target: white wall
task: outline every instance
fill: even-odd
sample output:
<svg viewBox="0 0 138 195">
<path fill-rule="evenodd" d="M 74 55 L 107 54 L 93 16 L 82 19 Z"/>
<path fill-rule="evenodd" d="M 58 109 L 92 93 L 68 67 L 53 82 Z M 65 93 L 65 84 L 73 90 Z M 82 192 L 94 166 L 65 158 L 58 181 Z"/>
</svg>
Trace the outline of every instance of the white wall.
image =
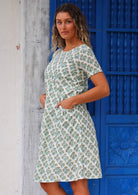
<svg viewBox="0 0 138 195">
<path fill-rule="evenodd" d="M 20 56 L 21 51 L 16 49 L 16 45 L 20 43 L 20 0 L 0 0 L 0 195 L 12 195 L 21 194 L 21 130 L 22 126 L 21 122 L 22 116 L 21 104 L 22 100 L 22 79 L 21 74 L 22 70 Z"/>
<path fill-rule="evenodd" d="M 38 155 L 38 150 L 40 129 L 40 125 L 42 117 L 43 110 L 39 100 L 40 95 L 45 92 L 44 85 L 44 71 L 48 63 L 49 59 L 49 0 L 23 0 L 21 5 L 22 9 L 22 42 L 21 46 L 22 54 L 22 61 L 24 69 L 23 71 L 24 73 L 23 106 L 24 108 L 23 113 L 23 134 L 22 138 L 23 142 L 22 159 L 23 159 L 22 176 L 22 187 L 23 185 L 22 195 L 47 195 L 41 188 L 39 183 L 33 182 L 33 175 Z"/>
<path fill-rule="evenodd" d="M 40 94 L 44 92 L 44 70 L 48 64 L 49 54 L 49 0 L 0 0 L 0 195 L 35 195 L 46 194 L 40 187 L 40 185 L 33 182 L 33 171 L 37 160 L 40 126 L 43 109 L 39 101 Z M 20 44 L 21 46 L 19 50 L 15 47 Z"/>
</svg>

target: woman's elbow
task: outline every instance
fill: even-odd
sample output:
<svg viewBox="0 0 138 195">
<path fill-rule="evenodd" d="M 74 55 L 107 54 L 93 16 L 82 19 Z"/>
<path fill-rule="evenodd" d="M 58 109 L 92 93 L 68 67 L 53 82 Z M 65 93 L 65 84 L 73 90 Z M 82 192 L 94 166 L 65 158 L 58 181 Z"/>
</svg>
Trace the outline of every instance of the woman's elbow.
<svg viewBox="0 0 138 195">
<path fill-rule="evenodd" d="M 105 88 L 104 86 L 104 91 L 105 97 L 110 95 L 110 89 L 108 84 Z"/>
<path fill-rule="evenodd" d="M 108 83 L 107 85 L 103 84 L 105 85 L 101 85 L 100 90 L 100 91 L 102 94 L 102 96 L 103 98 L 109 96 L 110 94 L 110 89 Z"/>
</svg>

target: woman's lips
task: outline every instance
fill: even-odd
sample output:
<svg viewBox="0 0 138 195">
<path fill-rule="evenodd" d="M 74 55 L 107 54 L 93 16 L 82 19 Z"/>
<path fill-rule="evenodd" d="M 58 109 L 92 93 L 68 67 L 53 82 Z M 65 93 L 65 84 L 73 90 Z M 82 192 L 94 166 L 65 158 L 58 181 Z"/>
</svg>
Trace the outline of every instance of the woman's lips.
<svg viewBox="0 0 138 195">
<path fill-rule="evenodd" d="M 61 34 L 67 34 L 69 32 L 67 31 L 62 31 Z"/>
</svg>

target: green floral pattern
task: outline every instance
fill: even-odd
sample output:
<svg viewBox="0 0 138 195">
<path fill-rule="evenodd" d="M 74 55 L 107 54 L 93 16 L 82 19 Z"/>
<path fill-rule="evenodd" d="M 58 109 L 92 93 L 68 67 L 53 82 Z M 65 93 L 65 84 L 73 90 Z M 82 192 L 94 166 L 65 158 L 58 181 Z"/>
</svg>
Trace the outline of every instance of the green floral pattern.
<svg viewBox="0 0 138 195">
<path fill-rule="evenodd" d="M 96 133 L 93 121 L 87 109 L 86 104 L 80 104 L 76 105 L 71 109 L 65 109 L 60 106 L 56 108 L 57 103 L 65 99 L 75 95 L 80 94 L 88 90 L 88 79 L 90 76 L 102 71 L 102 70 L 93 52 L 87 45 L 84 44 L 69 51 L 64 51 L 59 49 L 55 52 L 51 61 L 48 65 L 45 71 L 45 76 L 46 98 L 45 107 L 41 124 L 40 142 L 39 149 L 39 155 L 34 174 L 34 182 L 46 182 L 69 181 L 74 181 L 80 179 L 86 178 L 88 179 L 101 178 L 102 176 L 99 154 L 98 144 L 96 136 Z"/>
</svg>

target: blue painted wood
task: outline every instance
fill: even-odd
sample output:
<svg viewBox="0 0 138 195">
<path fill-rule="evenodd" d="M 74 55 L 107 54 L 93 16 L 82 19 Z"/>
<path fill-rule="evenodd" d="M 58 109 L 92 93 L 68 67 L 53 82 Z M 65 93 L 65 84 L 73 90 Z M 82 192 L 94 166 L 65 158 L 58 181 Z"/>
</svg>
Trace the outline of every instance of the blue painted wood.
<svg viewBox="0 0 138 195">
<path fill-rule="evenodd" d="M 126 72 L 122 71 L 117 72 L 119 71 L 107 71 L 107 75 L 123 75 L 134 76 L 138 76 L 138 72 L 136 71 L 137 72 L 130 71 L 132 72 L 124 71 Z M 134 65 L 135 65 L 135 64 L 134 63 Z M 133 65 L 133 67 L 134 67 L 134 66 Z"/>
<path fill-rule="evenodd" d="M 51 10 L 50 21 L 50 29 L 52 26 L 52 22 L 56 7 L 67 2 L 73 3 L 80 7 L 86 18 L 89 29 L 91 42 L 95 53 L 98 60 L 101 65 L 103 70 L 107 77 L 110 87 L 111 92 L 110 97 L 105 98 L 102 100 L 87 104 L 88 109 L 95 122 L 98 141 L 99 145 L 103 177 L 101 180 L 89 180 L 90 195 L 109 195 L 113 194 L 123 195 L 121 194 L 130 195 L 138 194 L 138 137 L 138 56 L 138 0 L 67 0 L 51 0 L 50 3 Z M 69 195 L 73 194 L 69 183 L 61 182 L 61 184 L 67 193 Z M 94 87 L 89 79 L 89 89 Z"/>
<path fill-rule="evenodd" d="M 51 50 L 51 44 L 52 46 L 51 42 L 52 30 L 52 29 L 54 17 L 56 9 L 56 4 L 57 6 L 56 1 L 50 1 L 50 49 L 51 53 L 50 51 L 49 61 L 51 61 L 53 53 Z"/>
<path fill-rule="evenodd" d="M 138 122 L 138 115 L 132 114 L 125 116 L 127 115 L 121 114 L 115 114 L 109 113 L 108 115 L 107 113 L 106 120 L 107 125 L 108 124 L 112 124 L 110 123 L 114 124 L 118 124 L 116 123 L 121 124 L 137 124 Z M 137 106 L 136 104 L 135 106 Z M 126 118 L 127 116 L 127 120 Z"/>
<path fill-rule="evenodd" d="M 107 32 L 132 32 L 137 33 L 138 31 L 138 29 L 134 29 L 122 28 L 117 29 L 119 28 L 109 28 L 108 27 Z"/>
<path fill-rule="evenodd" d="M 101 148 L 104 177 L 101 181 L 100 185 L 101 187 L 100 192 L 102 195 L 119 194 L 124 194 L 128 195 L 133 194 L 138 194 L 138 179 L 136 176 L 138 173 L 138 86 L 138 60 L 137 56 L 138 52 L 138 17 L 137 13 L 138 7 L 138 0 L 106 0 L 103 9 L 105 18 L 103 18 L 103 49 L 103 56 L 106 56 L 106 60 L 102 62 L 104 67 L 106 67 L 106 73 L 110 85 L 111 95 L 106 102 L 103 98 L 101 105 L 101 137 L 106 138 L 101 140 L 102 149 Z M 108 40 L 105 39 L 106 36 Z"/>
<path fill-rule="evenodd" d="M 114 177 L 107 177 L 106 182 L 107 187 L 106 192 L 107 195 L 109 194 L 109 195 L 113 194 L 111 195 L 137 195 L 138 193 L 138 185 L 137 187 L 138 182 L 138 178 L 137 176 L 131 177 L 132 176 L 127 177 L 126 175 L 126 177 L 120 176 L 116 176 Z"/>
<path fill-rule="evenodd" d="M 132 168 L 134 167 L 132 166 L 137 166 L 138 162 L 138 126 L 133 126 L 133 127 L 130 125 L 117 126 L 111 125 L 112 126 L 108 126 L 107 133 L 108 134 L 107 141 L 107 155 L 108 161 L 106 162 L 106 166 L 108 167 L 110 166 L 119 167 L 120 170 L 120 167 L 128 166 Z"/>
<path fill-rule="evenodd" d="M 113 166 L 108 166 L 108 167 L 105 172 L 105 176 L 106 174 L 105 178 L 105 180 L 107 176 L 121 176 L 119 175 L 124 176 L 129 176 L 127 177 L 131 176 L 129 177 L 133 176 L 131 177 L 136 176 L 138 176 L 138 169 L 136 164 L 134 167 L 134 164 L 132 168 L 130 165 L 128 170 L 128 166 L 121 166 L 117 167 Z"/>
<path fill-rule="evenodd" d="M 110 8 L 110 12 L 108 20 L 108 24 L 110 24 L 110 27 L 113 28 L 132 28 L 136 29 L 138 26 L 138 1 L 136 0 L 121 0 L 115 1 L 117 0 L 112 0 L 107 2 Z"/>
<path fill-rule="evenodd" d="M 87 18 L 88 20 L 89 32 L 90 30 L 91 29 L 95 29 L 96 25 L 96 0 L 89 0 L 88 10 L 87 14 L 88 14 Z"/>
</svg>

